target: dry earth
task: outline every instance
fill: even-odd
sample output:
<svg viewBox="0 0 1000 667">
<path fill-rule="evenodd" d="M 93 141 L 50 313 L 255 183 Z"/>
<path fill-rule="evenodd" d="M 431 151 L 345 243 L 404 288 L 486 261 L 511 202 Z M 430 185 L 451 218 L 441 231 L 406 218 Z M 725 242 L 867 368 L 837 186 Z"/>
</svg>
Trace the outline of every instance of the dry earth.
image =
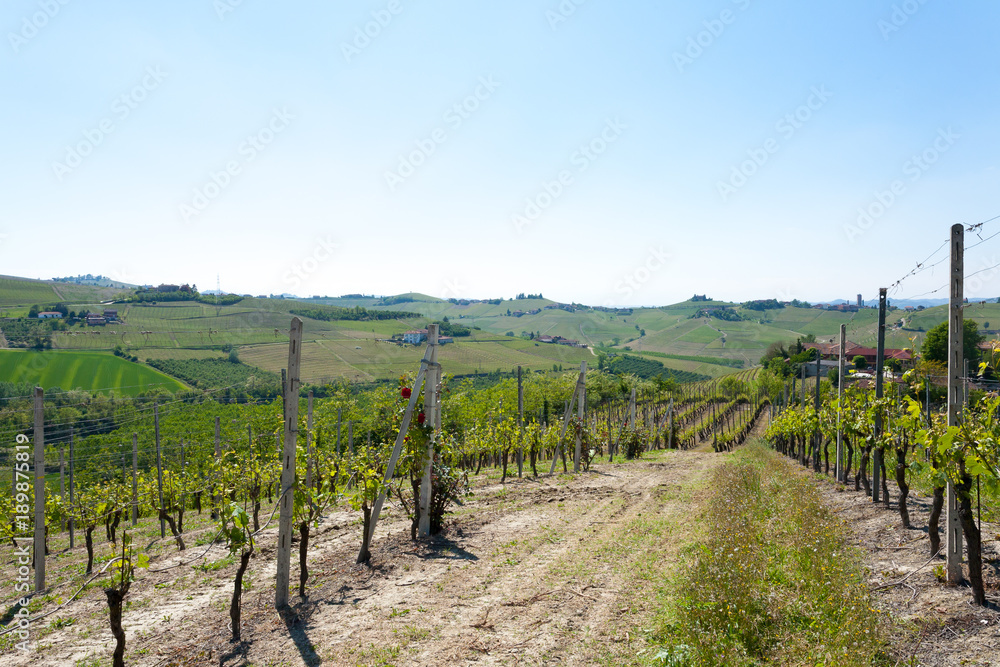
<svg viewBox="0 0 1000 667">
<path fill-rule="evenodd" d="M 508 480 L 506 486 L 485 475 L 474 480 L 475 495 L 450 518 L 444 535 L 422 544 L 410 541 L 408 520 L 391 507 L 377 530 L 371 568 L 355 565 L 360 529 L 357 512 L 337 511 L 325 516 L 311 543 L 308 597 L 294 596 L 291 610 L 281 615 L 273 609 L 274 528 L 266 529 L 250 568 L 251 587 L 244 595 L 243 642 L 229 642 L 228 605 L 235 568 L 230 564 L 208 571 L 194 565 L 219 562 L 225 554 L 216 546 L 202 560 L 154 573 L 203 552 L 205 546 L 160 558 L 134 585 L 125 614 L 129 665 L 599 665 L 648 664 L 647 631 L 667 577 L 679 562 L 679 550 L 699 531 L 697 507 L 707 473 L 727 457 L 706 451 L 648 453 L 644 460 L 621 464 L 598 463 L 586 474 Z M 819 477 L 826 502 L 847 521 L 866 553 L 872 587 L 899 582 L 876 592 L 877 606 L 898 621 L 893 627 L 901 665 L 1000 665 L 1000 619 L 996 611 L 972 608 L 968 588 L 948 588 L 935 579 L 926 536 L 927 499 L 911 497 L 912 530 L 901 530 L 897 510 L 870 503 L 863 495 Z M 0 665 L 109 665 L 112 644 L 103 592 L 97 586 L 38 624 L 39 653 L 28 656 L 11 650 L 0 658 Z M 997 526 L 984 524 L 988 596 L 1000 596 Z M 811 474 L 790 463 L 791 474 Z M 298 564 L 293 558 L 292 579 L 297 582 Z"/>
<path fill-rule="evenodd" d="M 661 451 L 629 464 L 597 464 L 586 474 L 508 480 L 505 486 L 480 478 L 475 496 L 456 512 L 443 535 L 423 545 L 410 541 L 408 522 L 397 512 L 388 511 L 376 534 L 372 568 L 354 565 L 361 533 L 356 512 L 333 512 L 323 520 L 310 548 L 310 581 L 307 599 L 294 597 L 290 613 L 280 614 L 273 609 L 274 529 L 264 532 L 250 570 L 252 588 L 244 594 L 243 643 L 229 643 L 228 604 L 235 569 L 232 565 L 207 573 L 187 565 L 160 573 L 148 572 L 135 584 L 124 616 L 130 665 L 258 665 L 629 664 L 646 645 L 645 636 L 636 632 L 655 609 L 655 596 L 684 539 L 661 540 L 662 535 L 690 533 L 694 492 L 707 471 L 723 460 L 715 454 Z M 0 661 L 4 665 L 40 665 L 109 664 L 112 643 L 103 592 L 93 587 L 68 606 L 40 622 L 46 629 L 37 655 L 7 654 Z M 220 560 L 223 553 L 218 547 L 208 554 L 208 561 Z M 184 559 L 205 547 L 188 549 Z M 298 565 L 293 561 L 293 580 L 297 581 Z"/>
<path fill-rule="evenodd" d="M 1000 615 L 997 604 L 1000 600 L 1000 531 L 996 524 L 982 523 L 985 591 L 992 604 L 990 610 L 972 605 L 971 589 L 967 586 L 950 587 L 941 583 L 935 573 L 935 567 L 943 571 L 944 557 L 931 558 L 927 528 L 931 499 L 911 493 L 908 504 L 912 529 L 903 529 L 899 513 L 895 484 L 889 481 L 890 505 L 875 504 L 861 492 L 854 492 L 853 479 L 847 488 L 824 476 L 821 486 L 825 502 L 850 526 L 866 556 L 870 586 L 876 590 L 877 608 L 898 621 L 895 642 L 903 664 L 927 667 L 969 665 L 1000 667 Z"/>
</svg>

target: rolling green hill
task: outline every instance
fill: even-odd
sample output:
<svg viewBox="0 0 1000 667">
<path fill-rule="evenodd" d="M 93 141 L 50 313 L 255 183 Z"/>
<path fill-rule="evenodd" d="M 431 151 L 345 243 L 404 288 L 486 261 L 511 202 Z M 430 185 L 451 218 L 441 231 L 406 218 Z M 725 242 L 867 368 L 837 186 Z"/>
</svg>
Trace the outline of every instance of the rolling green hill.
<svg viewBox="0 0 1000 667">
<path fill-rule="evenodd" d="M 47 390 L 58 388 L 65 390 L 81 389 L 96 393 L 114 392 L 123 395 L 134 395 L 159 387 L 173 392 L 186 388 L 181 382 L 145 365 L 131 362 L 106 352 L 0 350 L 0 380 L 18 383 L 28 383 L 42 387 Z"/>
<path fill-rule="evenodd" d="M 518 365 L 537 371 L 576 367 L 582 360 L 597 366 L 596 350 L 638 355 L 664 363 L 666 368 L 713 377 L 753 367 L 771 342 L 789 343 L 810 334 L 823 341 L 834 340 L 842 323 L 847 325 L 849 340 L 870 346 L 875 342 L 877 311 L 871 308 L 852 313 L 788 307 L 757 312 L 724 302 L 684 302 L 663 307 L 619 310 L 560 304 L 548 299 L 520 299 L 464 304 L 413 293 L 387 297 L 351 297 L 296 299 L 247 298 L 226 307 L 192 301 L 117 304 L 121 321 L 93 327 L 78 324 L 52 335 L 52 346 L 59 350 L 109 351 L 119 345 L 141 359 L 183 359 L 223 357 L 222 349 L 237 348 L 242 361 L 276 374 L 287 362 L 287 332 L 292 310 L 328 306 L 416 313 L 417 317 L 372 321 L 319 320 L 305 317 L 303 380 L 315 382 L 340 378 L 355 380 L 387 379 L 416 368 L 424 349 L 381 342 L 398 334 L 442 318 L 473 329 L 472 335 L 444 347 L 440 356 L 448 372 L 460 375 L 510 370 Z M 22 316 L 31 304 L 65 303 L 70 309 L 100 311 L 110 294 L 109 288 L 0 277 L 0 311 Z M 909 313 L 899 309 L 890 313 L 887 343 L 890 347 L 909 347 L 911 336 L 919 344 L 926 330 L 946 319 L 946 306 Z M 970 304 L 965 314 L 1000 331 L 1000 304 Z M 555 336 L 581 341 L 591 350 L 530 341 L 528 334 Z M 706 307 L 730 307 L 729 320 L 700 314 Z"/>
</svg>

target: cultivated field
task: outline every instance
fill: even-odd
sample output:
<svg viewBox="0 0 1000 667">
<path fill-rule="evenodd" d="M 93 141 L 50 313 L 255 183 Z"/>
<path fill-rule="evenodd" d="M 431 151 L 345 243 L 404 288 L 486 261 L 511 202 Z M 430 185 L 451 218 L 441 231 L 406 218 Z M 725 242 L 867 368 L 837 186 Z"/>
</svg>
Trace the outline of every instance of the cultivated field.
<svg viewBox="0 0 1000 667">
<path fill-rule="evenodd" d="M 134 363 L 105 352 L 49 351 L 18 350 L 0 350 L 0 378 L 7 382 L 28 383 L 48 389 L 59 388 L 66 390 L 81 389 L 86 391 L 107 393 L 113 391 L 121 395 L 134 395 L 156 388 L 163 388 L 171 392 L 186 388 L 181 382 L 145 365 Z"/>
</svg>

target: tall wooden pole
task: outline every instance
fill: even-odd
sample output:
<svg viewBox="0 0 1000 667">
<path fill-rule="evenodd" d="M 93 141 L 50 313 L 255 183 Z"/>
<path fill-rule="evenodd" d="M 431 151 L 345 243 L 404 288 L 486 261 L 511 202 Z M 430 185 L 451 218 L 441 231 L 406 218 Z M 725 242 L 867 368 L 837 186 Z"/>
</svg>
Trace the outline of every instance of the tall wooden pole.
<svg viewBox="0 0 1000 667">
<path fill-rule="evenodd" d="M 306 436 L 307 454 L 306 487 L 312 489 L 313 476 L 312 473 L 315 462 L 312 440 L 313 418 L 313 403 L 314 395 L 312 390 L 308 391 L 307 408 L 307 429 Z"/>
<path fill-rule="evenodd" d="M 884 392 L 884 365 L 885 327 L 887 304 L 887 288 L 879 288 L 879 310 L 876 367 L 876 399 L 882 399 Z M 872 502 L 879 502 L 881 489 L 881 474 L 884 452 L 884 448 L 880 445 L 875 448 L 872 465 Z M 876 411 L 875 422 L 875 438 L 880 438 L 883 432 L 883 423 L 881 409 Z"/>
<path fill-rule="evenodd" d="M 673 397 L 671 397 L 668 409 L 667 423 L 668 433 L 668 449 L 673 449 L 673 423 L 674 401 Z"/>
<path fill-rule="evenodd" d="M 162 466 L 158 411 L 158 405 L 154 402 L 154 433 L 156 453 L 156 460 L 158 484 L 158 495 L 159 503 L 158 508 L 164 508 L 163 497 Z M 165 537 L 165 522 L 158 509 L 158 514 L 160 514 L 160 519 L 161 539 Z"/>
<path fill-rule="evenodd" d="M 580 395 L 577 406 L 577 414 L 579 423 L 575 441 L 574 464 L 574 473 L 580 473 L 581 451 L 581 430 L 584 425 L 585 413 L 586 391 L 586 379 L 587 365 L 584 360 L 581 364 L 580 375 L 581 384 Z"/>
<path fill-rule="evenodd" d="M 820 389 L 821 387 L 822 355 L 817 347 L 815 392 L 814 405 L 817 416 L 817 427 L 814 432 L 813 437 L 813 465 L 814 471 L 819 472 L 820 468 L 820 444 L 821 436 L 819 428 L 818 418 L 821 406 L 821 398 Z"/>
<path fill-rule="evenodd" d="M 607 425 L 609 462 L 613 462 L 614 450 L 612 435 L 612 404 L 610 399 L 608 403 Z"/>
<path fill-rule="evenodd" d="M 518 438 L 517 462 L 518 470 L 518 478 L 522 478 L 524 445 L 523 395 L 522 368 L 519 364 L 517 368 L 518 390 L 518 429 L 519 433 Z"/>
<path fill-rule="evenodd" d="M 65 472 L 64 449 L 60 443 L 59 451 L 60 491 L 60 499 L 63 504 L 65 504 Z M 64 528 L 64 521 L 61 517 L 60 522 L 60 534 Z"/>
<path fill-rule="evenodd" d="M 219 465 L 221 460 L 221 432 L 220 417 L 216 415 L 214 427 L 214 456 L 216 465 Z M 213 493 L 212 498 L 212 509 L 211 516 L 214 521 L 218 516 L 216 509 L 220 505 L 221 497 Z M 216 488 L 213 484 L 213 490 Z"/>
<path fill-rule="evenodd" d="M 74 474 L 75 460 L 75 442 L 74 429 L 70 425 L 69 432 L 69 501 L 71 508 L 74 504 L 75 488 Z M 74 546 L 74 541 L 75 523 L 73 519 L 70 519 L 68 524 L 69 532 L 69 546 L 71 550 Z"/>
<path fill-rule="evenodd" d="M 386 467 L 384 480 L 387 484 L 394 476 L 395 470 L 419 395 L 422 386 L 425 382 L 425 377 L 429 377 L 430 350 L 427 350 L 423 359 L 413 386 L 408 404 L 403 416 L 393 449 Z M 381 491 L 375 501 L 372 510 L 370 525 L 362 546 L 357 562 L 362 563 L 368 560 L 367 548 L 373 540 L 375 531 L 385 499 L 385 492 Z"/>
<path fill-rule="evenodd" d="M 215 416 L 214 441 L 214 455 L 217 461 L 221 458 L 221 433 L 220 416 Z"/>
<path fill-rule="evenodd" d="M 801 397 L 800 405 L 803 411 L 805 407 L 806 395 L 806 364 L 802 364 L 801 373 Z"/>
<path fill-rule="evenodd" d="M 436 417 L 437 399 L 436 371 L 438 340 L 438 324 L 429 324 L 427 328 L 428 332 L 428 348 L 426 355 L 429 360 L 428 365 L 427 379 L 424 390 L 424 414 L 430 425 L 435 426 L 437 422 Z M 418 524 L 418 536 L 427 538 L 430 534 L 430 518 L 434 448 L 436 433 L 433 433 L 427 445 L 426 457 L 420 489 L 420 514 Z"/>
<path fill-rule="evenodd" d="M 34 393 L 34 554 L 34 565 L 35 569 L 34 584 L 35 593 L 45 590 L 45 473 L 44 450 L 44 390 L 40 387 L 36 387 Z"/>
<path fill-rule="evenodd" d="M 561 452 L 562 444 L 572 413 L 572 408 L 580 393 L 580 380 L 578 379 L 571 397 L 566 403 L 566 407 L 562 424 L 562 429 L 554 451 L 549 474 L 553 474 Z"/>
<path fill-rule="evenodd" d="M 636 429 L 636 389 L 633 387 L 631 391 L 630 398 L 630 411 L 629 424 L 631 428 Z"/>
<path fill-rule="evenodd" d="M 840 483 L 845 483 L 844 472 L 842 428 L 842 422 L 841 415 L 842 411 L 843 391 L 845 378 L 846 364 L 845 350 L 846 346 L 846 324 L 842 324 L 840 328 L 840 349 L 838 369 L 838 416 L 837 447 L 835 477 Z"/>
<path fill-rule="evenodd" d="M 948 382 L 948 426 L 959 426 L 963 408 L 964 332 L 964 314 L 963 310 L 964 294 L 964 225 L 956 224 L 951 229 L 951 267 L 949 313 Z M 947 483 L 946 512 L 946 573 L 948 584 L 958 584 L 962 579 L 962 533 L 959 515 L 959 504 L 953 483 L 949 479 Z"/>
<path fill-rule="evenodd" d="M 281 492 L 279 499 L 279 533 L 278 537 L 275 604 L 277 608 L 287 606 L 289 594 L 290 560 L 294 498 L 295 463 L 298 428 L 298 398 L 303 327 L 301 318 L 293 317 L 289 333 L 289 349 L 287 373 L 287 383 L 284 388 L 284 447 L 282 455 Z"/>
<path fill-rule="evenodd" d="M 137 478 L 138 456 L 138 437 L 137 433 L 133 433 L 132 444 L 132 497 L 131 520 L 133 527 L 137 525 L 138 515 L 138 493 Z"/>
</svg>

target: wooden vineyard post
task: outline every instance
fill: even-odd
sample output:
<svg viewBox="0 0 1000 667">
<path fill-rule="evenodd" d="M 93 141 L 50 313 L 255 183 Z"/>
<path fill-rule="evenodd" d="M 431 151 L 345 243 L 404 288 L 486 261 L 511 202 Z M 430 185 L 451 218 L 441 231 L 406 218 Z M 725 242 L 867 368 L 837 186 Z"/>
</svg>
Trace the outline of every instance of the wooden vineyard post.
<svg viewBox="0 0 1000 667">
<path fill-rule="evenodd" d="M 674 399 L 671 397 L 668 409 L 667 425 L 668 433 L 668 449 L 673 449 L 673 421 Z"/>
<path fill-rule="evenodd" d="M 294 494 L 296 448 L 298 431 L 298 398 L 303 326 L 300 318 L 293 317 L 289 333 L 289 350 L 287 374 L 287 382 L 284 387 L 284 449 L 282 455 L 281 485 L 279 499 L 279 532 L 278 536 L 275 605 L 277 609 L 287 606 L 289 595 L 290 563 Z"/>
<path fill-rule="evenodd" d="M 65 505 L 65 474 L 64 451 L 63 447 L 60 443 L 59 452 L 60 499 Z M 64 530 L 65 526 L 64 519 L 60 517 L 60 533 Z"/>
<path fill-rule="evenodd" d="M 845 379 L 845 370 L 846 324 L 841 324 L 840 331 L 840 344 L 838 370 L 838 401 L 836 459 L 835 474 L 835 479 L 841 483 L 846 483 L 844 476 L 844 464 L 842 418 L 842 412 L 843 390 Z"/>
<path fill-rule="evenodd" d="M 960 425 L 963 406 L 963 380 L 962 376 L 964 355 L 964 314 L 963 310 L 964 292 L 964 226 L 956 223 L 951 230 L 951 265 L 949 315 L 948 380 L 948 427 Z M 949 584 L 958 584 L 962 579 L 962 531 L 960 521 L 958 499 L 953 482 L 949 479 L 947 483 L 946 498 L 946 577 Z"/>
<path fill-rule="evenodd" d="M 221 435 L 220 416 L 215 416 L 214 433 L 214 456 L 216 465 L 219 465 L 221 461 Z M 216 509 L 220 504 L 221 500 L 221 496 L 213 493 L 212 500 L 212 518 L 217 519 Z"/>
<path fill-rule="evenodd" d="M 887 288 L 879 288 L 879 310 L 876 367 L 876 400 L 883 398 L 884 390 L 884 364 L 885 326 L 887 303 Z M 884 454 L 883 448 L 880 444 L 874 451 L 872 466 L 872 502 L 880 502 L 881 480 L 881 471 Z M 877 441 L 882 435 L 884 426 L 882 416 L 881 409 L 876 410 L 874 430 Z"/>
<path fill-rule="evenodd" d="M 816 472 L 820 472 L 820 456 L 821 434 L 818 421 L 821 404 L 821 396 L 820 392 L 821 384 L 821 375 L 822 367 L 821 363 L 822 355 L 817 347 L 816 374 L 814 405 L 817 416 L 817 426 L 813 435 L 813 467 Z"/>
<path fill-rule="evenodd" d="M 425 373 L 424 404 L 425 418 L 433 428 L 437 426 L 437 388 L 438 367 L 437 363 L 438 349 L 438 324 L 429 324 L 427 328 L 427 340 L 428 348 L 426 352 L 427 364 L 428 369 Z M 430 533 L 430 521 L 432 486 L 433 459 L 435 454 L 434 447 L 437 433 L 435 428 L 427 445 L 426 458 L 420 487 L 418 537 L 428 537 Z"/>
<path fill-rule="evenodd" d="M 154 403 L 154 431 L 158 485 L 158 509 L 163 509 L 163 492 L 162 471 L 161 450 L 158 415 L 158 404 Z M 161 539 L 165 537 L 165 522 L 160 512 L 158 511 L 160 515 L 160 525 Z"/>
<path fill-rule="evenodd" d="M 45 589 L 45 473 L 44 450 L 44 390 L 40 387 L 36 387 L 34 393 L 34 483 L 33 487 L 34 495 L 34 591 L 38 594 Z"/>
<path fill-rule="evenodd" d="M 430 349 L 428 349 L 425 354 L 412 389 L 411 393 L 390 458 L 387 464 L 384 479 L 386 485 L 392 479 L 412 417 L 418 398 L 428 370 Z M 365 547 L 372 543 L 382 507 L 385 500 L 385 492 L 381 491 L 375 501 L 372 510 L 369 532 L 365 537 L 357 562 L 367 562 L 365 551 Z"/>
<path fill-rule="evenodd" d="M 132 444 L 132 497 L 131 520 L 133 527 L 137 525 L 138 515 L 138 493 L 137 478 L 138 456 L 138 437 L 137 433 L 133 433 Z"/>
<path fill-rule="evenodd" d="M 70 506 L 74 505 L 75 486 L 74 479 L 74 468 L 75 444 L 74 431 L 71 425 L 69 431 L 70 442 L 69 443 L 69 502 Z M 74 520 L 70 519 L 68 523 L 69 533 L 69 547 L 71 550 L 74 546 L 74 537 L 75 527 Z"/>
<path fill-rule="evenodd" d="M 613 462 L 614 450 L 612 438 L 612 403 L 609 399 L 608 406 L 607 422 L 608 440 L 608 446 L 609 462 Z"/>
<path fill-rule="evenodd" d="M 631 391 L 630 402 L 630 419 L 629 424 L 634 430 L 636 422 L 636 390 L 634 386 Z"/>
<path fill-rule="evenodd" d="M 802 364 L 801 373 L 801 398 L 800 405 L 804 410 L 806 403 L 806 364 Z"/>
<path fill-rule="evenodd" d="M 578 422 L 575 441 L 574 464 L 574 473 L 580 473 L 581 451 L 581 430 L 584 424 L 585 414 L 586 390 L 586 378 L 587 366 L 586 361 L 581 362 L 580 379 L 580 389 L 577 412 Z"/>
<path fill-rule="evenodd" d="M 549 473 L 550 475 L 554 474 L 557 461 L 559 459 L 563 441 L 572 413 L 572 408 L 580 393 L 582 376 L 577 382 L 572 395 L 566 404 L 566 408 L 563 419 L 563 425 L 559 440 L 555 449 Z"/>
<path fill-rule="evenodd" d="M 522 368 L 519 364 L 517 377 L 518 381 L 518 430 L 519 434 L 518 439 L 517 461 L 518 471 L 518 478 L 522 478 L 524 446 L 523 393 L 522 372 Z"/>
<path fill-rule="evenodd" d="M 341 452 L 341 442 L 342 420 L 342 408 L 338 407 L 337 426 L 336 449 L 336 454 L 339 460 Z"/>
<path fill-rule="evenodd" d="M 312 442 L 313 414 L 313 401 L 314 395 L 312 390 L 308 391 L 307 408 L 307 419 L 306 442 L 307 456 L 306 479 L 306 487 L 311 490 L 313 478 L 312 471 L 315 463 Z"/>
<path fill-rule="evenodd" d="M 183 479 L 186 475 L 185 443 L 182 439 L 180 446 L 180 462 L 181 478 Z M 182 510 L 186 507 L 186 494 L 181 494 L 180 502 L 180 506 Z"/>
</svg>

